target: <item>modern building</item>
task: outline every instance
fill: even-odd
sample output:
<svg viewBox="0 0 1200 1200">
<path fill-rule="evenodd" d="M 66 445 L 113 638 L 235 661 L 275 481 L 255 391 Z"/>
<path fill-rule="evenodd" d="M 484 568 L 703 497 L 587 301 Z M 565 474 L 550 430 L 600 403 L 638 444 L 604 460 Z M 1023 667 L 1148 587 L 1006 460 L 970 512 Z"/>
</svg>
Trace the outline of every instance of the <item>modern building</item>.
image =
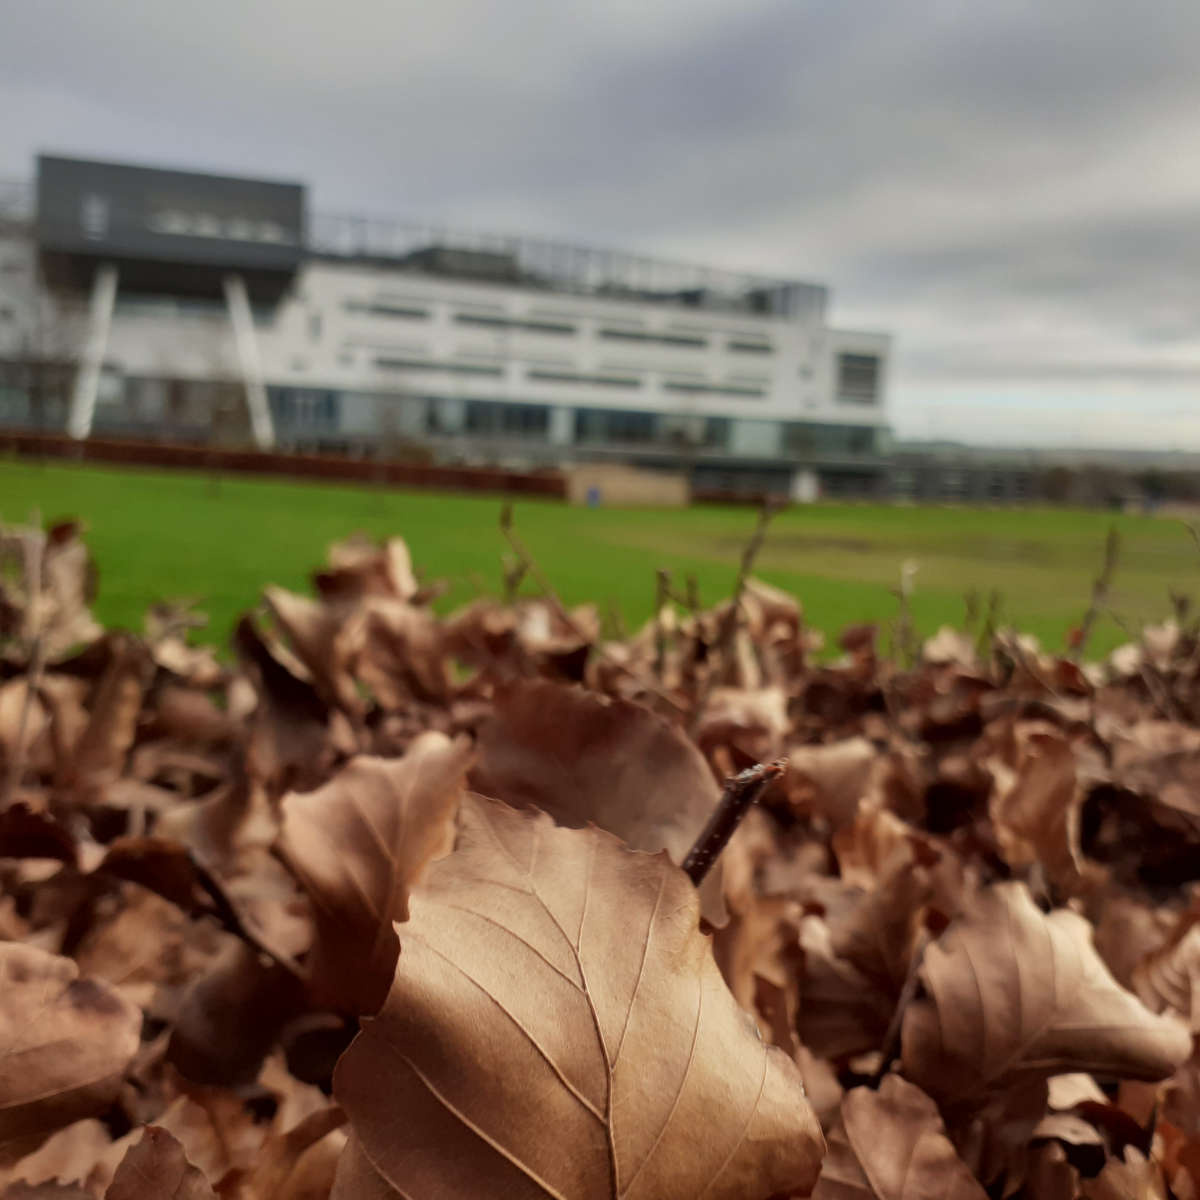
<svg viewBox="0 0 1200 1200">
<path fill-rule="evenodd" d="M 442 228 L 309 213 L 304 185 L 41 156 L 35 186 L 0 188 L 0 424 L 112 436 L 237 443 L 376 455 L 427 454 L 437 461 L 529 467 L 609 459 L 685 471 L 698 487 L 725 490 L 877 495 L 887 476 L 887 335 L 829 328 L 825 286 L 740 275 L 536 240 L 462 234 Z"/>
</svg>

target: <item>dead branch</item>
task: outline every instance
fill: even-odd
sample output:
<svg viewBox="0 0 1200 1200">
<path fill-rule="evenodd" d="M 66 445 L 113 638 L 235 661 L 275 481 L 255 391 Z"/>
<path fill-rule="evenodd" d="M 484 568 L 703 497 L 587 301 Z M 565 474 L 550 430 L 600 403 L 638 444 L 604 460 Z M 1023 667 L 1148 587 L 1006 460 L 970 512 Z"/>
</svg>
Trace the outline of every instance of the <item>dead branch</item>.
<svg viewBox="0 0 1200 1200">
<path fill-rule="evenodd" d="M 656 572 L 655 631 L 655 658 L 654 667 L 655 675 L 659 682 L 663 682 L 665 667 L 667 632 L 664 619 L 664 611 L 671 598 L 671 572 L 664 568 L 658 568 Z"/>
<path fill-rule="evenodd" d="M 689 733 L 695 734 L 717 681 L 717 670 L 713 657 L 718 655 L 722 665 L 727 661 L 737 634 L 743 595 L 755 561 L 764 541 L 770 521 L 786 506 L 786 502 L 767 500 L 763 502 L 754 531 L 743 551 L 731 599 L 719 623 L 714 646 L 710 652 L 709 670 L 700 695 L 693 709 L 689 723 Z"/>
<path fill-rule="evenodd" d="M 513 527 L 512 504 L 506 501 L 501 510 L 500 519 L 500 529 L 522 565 L 522 571 L 534 579 L 543 595 L 567 629 L 583 643 L 591 643 L 591 636 L 579 626 L 560 599 L 552 584 Z M 593 645 L 596 654 L 652 694 L 680 712 L 684 711 L 683 706 L 664 690 L 607 651 L 603 645 Z"/>
<path fill-rule="evenodd" d="M 769 764 L 757 764 L 726 780 L 720 801 L 705 827 L 684 860 L 683 869 L 698 887 L 750 808 L 772 781 L 780 777 L 786 769 L 787 761 L 785 757 Z"/>
<path fill-rule="evenodd" d="M 1078 633 L 1071 651 L 1071 656 L 1074 661 L 1079 661 L 1082 657 L 1098 616 L 1107 604 L 1110 585 L 1117 564 L 1120 547 L 1120 536 L 1115 524 L 1110 527 L 1106 540 L 1104 560 L 1099 574 L 1093 583 L 1089 606 L 1078 628 Z"/>
<path fill-rule="evenodd" d="M 0 808 L 7 807 L 12 801 L 23 775 L 29 723 L 33 700 L 40 687 L 45 661 L 39 604 L 46 537 L 39 527 L 35 535 L 22 541 L 26 587 L 26 599 L 30 636 L 26 683 L 16 734 L 0 800 Z"/>
</svg>

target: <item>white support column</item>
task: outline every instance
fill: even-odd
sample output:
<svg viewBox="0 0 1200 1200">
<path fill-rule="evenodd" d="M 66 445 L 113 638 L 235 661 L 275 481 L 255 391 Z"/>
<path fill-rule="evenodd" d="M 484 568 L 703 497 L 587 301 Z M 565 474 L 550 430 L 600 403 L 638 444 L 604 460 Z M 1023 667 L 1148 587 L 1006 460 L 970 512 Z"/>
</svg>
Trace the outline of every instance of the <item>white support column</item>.
<svg viewBox="0 0 1200 1200">
<path fill-rule="evenodd" d="M 106 350 L 117 288 L 118 276 L 116 266 L 103 263 L 96 271 L 90 301 L 87 338 L 76 376 L 67 424 L 67 433 L 77 439 L 86 439 L 91 433 L 101 371 Z"/>
<path fill-rule="evenodd" d="M 227 306 L 234 332 L 254 439 L 259 449 L 266 450 L 275 447 L 275 436 L 263 376 L 252 314 L 243 277 L 238 274 L 229 274 L 224 279 L 224 289 Z"/>
</svg>

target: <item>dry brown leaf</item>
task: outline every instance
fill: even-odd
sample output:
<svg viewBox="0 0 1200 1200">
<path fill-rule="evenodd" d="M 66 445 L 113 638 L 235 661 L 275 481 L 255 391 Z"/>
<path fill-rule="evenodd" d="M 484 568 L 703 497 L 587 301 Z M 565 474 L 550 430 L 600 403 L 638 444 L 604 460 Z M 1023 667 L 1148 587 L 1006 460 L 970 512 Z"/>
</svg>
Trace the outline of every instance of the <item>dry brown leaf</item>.
<svg viewBox="0 0 1200 1200">
<path fill-rule="evenodd" d="M 229 936 L 216 959 L 205 973 L 196 976 L 181 998 L 174 1019 L 166 1057 L 189 1080 L 203 1084 L 231 1086 L 251 1082 L 257 1075 L 264 1058 L 275 1043 L 284 1024 L 301 1011 L 304 1001 L 303 981 L 278 964 L 269 961 L 241 941 Z"/>
<path fill-rule="evenodd" d="M 1026 1081 L 1071 1072 L 1149 1079 L 1165 1078 L 1190 1055 L 1190 1037 L 1178 1022 L 1154 1015 L 1116 983 L 1093 948 L 1088 923 L 1068 910 L 1040 913 L 1023 884 L 1004 883 L 981 892 L 962 917 L 926 950 L 920 976 L 926 993 L 906 1009 L 902 1037 L 904 1072 L 943 1104 L 982 1099 L 990 1092 Z"/>
<path fill-rule="evenodd" d="M 466 1196 L 546 1197 L 744 1200 L 810 1191 L 824 1145 L 795 1066 L 780 1050 L 765 1046 L 724 985 L 698 924 L 699 904 L 692 884 L 665 856 L 633 853 L 600 829 L 558 829 L 549 818 L 469 794 L 462 803 L 459 844 L 414 893 L 395 982 L 384 1007 L 344 1055 L 335 1074 L 335 1091 L 371 1164 L 391 1187 L 424 1200 Z"/>
<path fill-rule="evenodd" d="M 1200 919 L 1195 912 L 1190 912 L 1182 919 L 1168 944 L 1146 956 L 1132 971 L 1133 989 L 1146 1005 L 1156 1012 L 1171 1011 L 1186 1021 L 1193 1034 L 1200 1033 Z"/>
<path fill-rule="evenodd" d="M 548 813 L 558 824 L 575 828 L 593 823 L 622 839 L 630 848 L 652 852 L 664 848 L 674 862 L 681 863 L 719 800 L 720 791 L 700 751 L 677 729 L 638 704 L 604 697 L 546 681 L 522 682 L 498 694 L 494 716 L 479 733 L 479 759 L 470 777 L 476 790 L 516 806 L 532 806 Z M 726 921 L 719 862 L 701 887 L 705 918 L 717 926 Z"/>
<path fill-rule="evenodd" d="M 379 596 L 408 600 L 416 595 L 418 587 L 407 545 L 400 537 L 387 538 L 381 545 L 363 533 L 330 545 L 328 552 L 329 569 L 314 576 L 317 589 L 323 597 L 343 599 Z"/>
<path fill-rule="evenodd" d="M 147 1125 L 139 1140 L 126 1152 L 106 1193 L 105 1200 L 216 1200 L 213 1190 L 201 1171 L 189 1162 L 182 1146 L 167 1130 L 155 1125 Z"/>
<path fill-rule="evenodd" d="M 366 1156 L 358 1140 L 352 1132 L 338 1161 L 334 1183 L 329 1200 L 406 1200 L 400 1192 L 390 1186 L 379 1174 Z"/>
<path fill-rule="evenodd" d="M 277 587 L 267 587 L 263 593 L 263 598 L 296 656 L 309 672 L 324 700 L 356 718 L 362 717 L 364 706 L 356 688 L 352 673 L 363 643 L 365 615 L 361 609 L 322 603 Z"/>
<path fill-rule="evenodd" d="M 73 961 L 18 943 L 0 943 L 0 1161 L 11 1161 L 30 1151 L 53 1130 L 104 1111 L 116 1096 L 123 1073 L 139 1048 L 142 1013 L 103 983 L 80 977 Z"/>
<path fill-rule="evenodd" d="M 357 757 L 314 793 L 293 793 L 284 798 L 279 850 L 313 902 L 317 935 L 309 967 L 317 995 L 355 1015 L 377 1010 L 391 982 L 397 950 L 391 922 L 407 919 L 409 889 L 427 863 L 453 845 L 455 813 L 470 760 L 469 747 L 432 732 L 419 736 L 400 760 Z"/>
<path fill-rule="evenodd" d="M 1070 742 L 1059 730 L 1044 722 L 1019 722 L 1012 731 L 1013 761 L 1010 765 L 995 758 L 990 765 L 996 783 L 988 804 L 1001 850 L 1010 866 L 1018 870 L 1040 860 L 1052 880 L 1067 894 L 1077 888 L 1080 878 L 1078 821 L 1081 795 L 1077 782 L 1075 753 Z"/>
<path fill-rule="evenodd" d="M 1159 1165 L 1153 1161 L 1148 1160 L 1135 1149 L 1127 1148 L 1123 1159 L 1110 1159 L 1098 1176 L 1091 1180 L 1084 1180 L 1081 1185 L 1083 1196 L 1088 1200 L 1166 1200 L 1167 1190 Z"/>
<path fill-rule="evenodd" d="M 79 804 L 91 798 L 94 792 L 120 775 L 135 737 L 141 706 L 153 667 L 144 644 L 128 635 L 110 632 L 104 641 L 108 656 L 107 667 L 97 682 L 88 705 L 89 717 L 60 773 L 60 790 L 70 803 Z"/>
<path fill-rule="evenodd" d="M 325 1200 L 332 1186 L 338 1158 L 343 1148 L 344 1136 L 338 1141 L 333 1137 L 345 1122 L 345 1113 L 331 1105 L 306 1117 L 290 1129 L 267 1138 L 251 1167 L 231 1174 L 221 1181 L 217 1190 L 223 1200 Z"/>
<path fill-rule="evenodd" d="M 89 1118 L 74 1123 L 53 1133 L 37 1150 L 23 1158 L 9 1170 L 0 1169 L 0 1187 L 15 1180 L 31 1184 L 52 1182 L 94 1187 L 97 1182 L 98 1164 L 111 1150 L 112 1140 L 108 1130 L 99 1120 Z"/>
<path fill-rule="evenodd" d="M 934 1195 L 942 1200 L 984 1200 L 986 1193 L 957 1154 L 947 1135 L 936 1105 L 922 1090 L 895 1075 L 885 1076 L 877 1093 L 863 1086 L 847 1092 L 842 1101 L 840 1120 L 830 1134 L 828 1150 L 812 1200 L 927 1200 Z"/>
<path fill-rule="evenodd" d="M 382 598 L 371 598 L 366 602 L 364 640 L 357 668 L 357 677 L 384 709 L 400 709 L 414 700 L 445 702 L 450 690 L 450 681 L 437 624 L 427 611 L 401 601 Z"/>
<path fill-rule="evenodd" d="M 823 817 L 836 829 L 854 822 L 878 753 L 874 745 L 863 736 L 825 745 L 792 746 L 788 751 L 788 773 L 785 779 L 790 801 L 802 812 Z"/>
</svg>

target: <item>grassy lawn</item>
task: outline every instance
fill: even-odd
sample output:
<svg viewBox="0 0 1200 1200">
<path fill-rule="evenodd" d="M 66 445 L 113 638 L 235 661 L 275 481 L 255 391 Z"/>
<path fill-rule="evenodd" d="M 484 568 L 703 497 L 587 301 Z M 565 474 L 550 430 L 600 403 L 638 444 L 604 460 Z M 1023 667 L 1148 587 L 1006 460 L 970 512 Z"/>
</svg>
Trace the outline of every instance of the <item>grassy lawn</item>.
<svg viewBox="0 0 1200 1200">
<path fill-rule="evenodd" d="M 326 543 L 355 530 L 404 536 L 426 577 L 447 577 L 453 584 L 443 609 L 498 587 L 504 543 L 497 527 L 499 498 L 271 481 L 200 474 L 118 470 L 0 461 L 0 517 L 7 519 L 82 517 L 100 570 L 99 617 L 105 624 L 139 628 L 144 607 L 158 598 L 192 597 L 210 614 L 210 639 L 224 643 L 236 614 L 251 606 L 267 582 L 306 591 L 309 571 L 323 561 Z M 1169 589 L 1200 595 L 1200 557 L 1186 529 L 1175 520 L 1063 510 L 988 510 L 821 505 L 791 509 L 774 520 L 756 574 L 800 596 L 811 624 L 830 633 L 851 621 L 892 619 L 900 564 L 910 558 L 918 564 L 913 613 L 922 632 L 961 620 L 966 590 L 1002 592 L 1004 618 L 1056 648 L 1086 607 L 1108 528 L 1115 518 L 1123 539 L 1111 607 L 1132 626 L 1167 615 Z M 632 626 L 652 611 L 655 567 L 695 573 L 706 605 L 728 595 L 755 513 L 749 509 L 700 507 L 688 510 L 583 510 L 544 500 L 517 501 L 516 527 L 568 603 L 590 600 L 615 606 Z M 1092 650 L 1106 649 L 1126 639 L 1116 622 L 1106 618 L 1098 627 Z"/>
</svg>

